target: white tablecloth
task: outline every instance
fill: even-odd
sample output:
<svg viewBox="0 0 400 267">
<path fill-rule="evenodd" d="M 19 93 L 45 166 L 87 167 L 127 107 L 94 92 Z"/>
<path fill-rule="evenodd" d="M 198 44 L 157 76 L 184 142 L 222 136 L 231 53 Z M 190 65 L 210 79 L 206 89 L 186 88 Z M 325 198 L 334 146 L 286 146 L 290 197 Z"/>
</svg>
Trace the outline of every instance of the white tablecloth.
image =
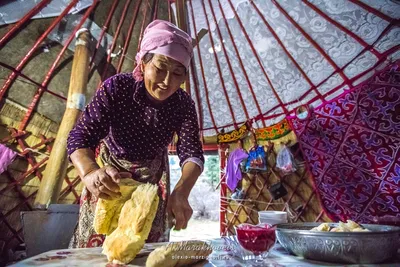
<svg viewBox="0 0 400 267">
<path fill-rule="evenodd" d="M 34 266 L 54 267 L 69 266 L 88 266 L 117 267 L 118 265 L 109 264 L 105 255 L 101 254 L 102 248 L 87 248 L 83 249 L 71 249 L 53 250 L 21 261 L 11 266 L 19 267 Z M 209 257 L 209 261 L 196 266 L 211 267 L 238 267 L 247 266 L 241 260 L 231 255 L 228 250 L 226 245 L 222 239 L 215 239 L 210 242 L 214 252 Z M 268 263 L 272 266 L 280 267 L 293 266 L 299 267 L 320 266 L 345 266 L 342 264 L 334 264 L 311 261 L 290 255 L 280 246 L 276 245 L 268 257 Z M 145 266 L 146 258 L 150 251 L 162 245 L 162 243 L 156 243 L 152 244 L 146 244 L 144 248 L 138 255 L 134 261 L 130 264 L 124 266 Z M 358 266 L 362 267 L 373 266 L 400 266 L 400 260 L 396 263 L 392 263 L 375 265 L 345 265 L 348 266 Z"/>
</svg>

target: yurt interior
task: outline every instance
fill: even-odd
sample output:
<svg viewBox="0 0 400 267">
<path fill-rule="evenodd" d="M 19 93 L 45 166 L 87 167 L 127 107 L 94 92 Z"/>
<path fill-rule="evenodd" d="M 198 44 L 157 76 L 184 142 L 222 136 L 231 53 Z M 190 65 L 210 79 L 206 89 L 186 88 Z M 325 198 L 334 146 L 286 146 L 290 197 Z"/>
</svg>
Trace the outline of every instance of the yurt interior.
<svg viewBox="0 0 400 267">
<path fill-rule="evenodd" d="M 400 266 L 400 0 L 14 0 L 0 1 L 0 266 L 350 266 Z"/>
</svg>

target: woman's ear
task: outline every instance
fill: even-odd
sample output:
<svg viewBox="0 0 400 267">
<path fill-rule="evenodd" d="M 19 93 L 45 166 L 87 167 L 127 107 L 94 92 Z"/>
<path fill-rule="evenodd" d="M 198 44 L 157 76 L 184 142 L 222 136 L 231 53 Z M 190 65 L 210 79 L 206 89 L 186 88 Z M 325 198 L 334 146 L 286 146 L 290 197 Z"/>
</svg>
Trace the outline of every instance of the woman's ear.
<svg viewBox="0 0 400 267">
<path fill-rule="evenodd" d="M 148 63 L 145 63 L 142 59 L 142 62 L 140 62 L 140 70 L 143 74 L 144 73 L 144 69 L 145 70 Z"/>
<path fill-rule="evenodd" d="M 184 88 L 184 85 L 186 81 L 189 76 L 189 71 L 186 71 L 186 72 L 181 83 L 181 87 Z"/>
</svg>

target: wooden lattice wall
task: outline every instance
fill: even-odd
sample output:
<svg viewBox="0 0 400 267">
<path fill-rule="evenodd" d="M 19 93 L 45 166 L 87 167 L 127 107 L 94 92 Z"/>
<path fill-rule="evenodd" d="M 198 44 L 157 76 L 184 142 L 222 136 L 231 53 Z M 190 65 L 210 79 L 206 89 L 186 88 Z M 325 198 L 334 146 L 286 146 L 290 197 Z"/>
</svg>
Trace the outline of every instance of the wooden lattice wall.
<svg viewBox="0 0 400 267">
<path fill-rule="evenodd" d="M 92 80 L 93 87 L 112 73 L 133 69 L 136 50 L 141 39 L 132 37 L 141 36 L 146 25 L 156 18 L 167 19 L 171 22 L 174 18 L 170 3 L 177 2 L 178 6 L 177 10 L 183 10 L 184 1 L 162 1 L 158 0 L 144 1 L 105 1 L 93 0 L 92 6 L 82 12 L 82 17 L 64 44 L 58 47 L 56 53 L 40 53 L 46 50 L 42 43 L 68 13 L 80 1 L 72 0 L 59 17 L 45 21 L 45 30 L 33 31 L 37 36 L 23 39 L 23 50 L 14 43 L 29 26 L 32 17 L 48 4 L 49 0 L 42 0 L 16 24 L 3 27 L 0 42 L 0 48 L 15 49 L 15 53 L 8 53 L 0 63 L 5 76 L 5 82 L 0 90 L 0 142 L 19 152 L 19 158 L 10 166 L 10 170 L 0 175 L 0 253 L 14 247 L 23 241 L 19 216 L 20 210 L 30 210 L 48 158 L 58 125 L 34 113 L 39 104 L 42 96 L 47 97 L 54 96 L 52 103 L 58 101 L 64 105 L 66 98 L 60 91 L 55 92 L 51 82 L 60 69 L 67 70 L 64 59 L 71 55 L 67 48 L 74 38 L 76 32 L 90 15 L 101 28 L 101 35 L 95 44 L 92 59 L 96 58 L 98 49 L 106 32 L 114 36 L 108 47 L 102 48 L 111 52 L 103 55 L 104 65 L 99 69 L 97 79 Z M 236 201 L 230 199 L 231 192 L 223 192 L 226 208 L 221 212 L 222 235 L 232 231 L 232 226 L 244 221 L 253 222 L 257 220 L 256 211 L 267 209 L 284 209 L 282 203 L 286 203 L 295 214 L 293 221 L 328 221 L 317 200 L 309 172 L 302 166 L 296 173 L 282 180 L 289 193 L 282 200 L 272 201 L 267 188 L 280 178 L 274 167 L 274 163 L 277 149 L 273 149 L 268 159 L 269 169 L 266 173 L 246 175 L 242 183 L 246 193 L 246 200 Z M 345 85 L 351 85 L 368 74 L 375 68 L 387 60 L 400 49 L 398 44 L 381 51 L 376 51 L 379 41 L 389 36 L 392 30 L 399 25 L 399 19 L 391 17 L 371 5 L 358 1 L 350 2 L 384 20 L 386 25 L 374 42 L 369 45 L 357 35 L 330 18 L 315 6 L 305 1 L 308 6 L 341 31 L 354 38 L 362 47 L 360 53 L 339 68 L 329 56 L 276 1 L 271 1 L 289 21 L 331 64 L 334 71 L 317 85 L 312 83 L 309 78 L 295 61 L 273 30 L 269 30 L 275 40 L 279 44 L 301 74 L 308 82 L 311 89 L 307 92 L 317 91 L 317 96 L 310 100 L 321 100 L 342 88 L 342 83 L 322 94 L 317 89 L 337 73 L 343 76 Z M 59 198 L 59 203 L 77 203 L 80 190 L 79 179 L 70 167 Z M 345 69 L 366 52 L 371 51 L 376 55 L 376 62 L 362 72 L 351 78 L 346 76 Z M 29 83 L 33 88 L 32 99 L 24 94 L 21 100 L 26 100 L 28 109 L 19 108 L 4 102 L 14 85 L 20 93 L 22 87 Z M 192 6 L 192 1 L 188 1 L 188 16 L 177 14 L 179 24 L 184 25 L 184 18 L 191 16 L 195 30 L 195 11 Z M 259 118 L 264 125 L 266 120 L 289 114 L 271 114 L 265 118 L 260 110 Z M 192 95 L 200 104 L 199 89 L 194 82 Z M 215 16 L 214 12 L 207 17 L 205 5 L 211 1 L 201 1 L 206 21 Z M 41 61 L 47 55 L 55 56 L 46 65 Z M 300 151 L 293 145 L 294 153 L 301 159 Z M 267 28 L 271 28 L 264 16 L 260 16 Z M 218 131 L 225 126 L 213 124 L 213 128 Z M 94 60 L 91 64 L 91 72 L 96 74 Z M 217 63 L 217 67 L 223 85 L 222 71 Z M 257 4 L 250 1 L 251 7 L 258 11 Z M 280 104 L 284 111 L 292 104 Z M 253 46 L 245 31 L 247 44 Z M 268 81 L 268 76 L 260 62 L 260 66 Z M 205 67 L 200 60 L 201 74 Z M 226 49 L 221 39 L 224 55 Z M 199 107 L 201 123 L 203 114 Z M 218 22 L 216 28 L 220 37 Z M 204 95 L 209 96 L 205 87 Z M 211 115 L 211 105 L 207 104 Z M 229 68 L 230 73 L 234 76 L 233 70 Z M 211 48 L 215 51 L 214 41 Z M 236 95 L 243 101 L 241 94 Z M 211 37 L 211 29 L 208 25 L 208 29 Z M 229 34 L 234 44 L 233 35 Z M 121 56 L 112 57 L 113 53 Z M 231 0 L 227 2 L 232 7 Z M 37 71 L 31 74 L 29 70 Z M 232 111 L 232 121 L 235 117 Z M 280 140 L 273 143 L 279 144 Z"/>
<path fill-rule="evenodd" d="M 69 20 L 69 13 L 80 1 L 72 0 L 58 17 L 38 20 L 30 20 L 33 16 L 42 10 L 51 1 L 41 0 L 16 23 L 0 28 L 0 64 L 3 82 L 0 92 L 0 143 L 4 144 L 20 154 L 7 171 L 0 175 L 0 266 L 9 259 L 7 253 L 14 250 L 23 240 L 20 218 L 20 211 L 31 210 L 46 166 L 59 125 L 55 121 L 60 122 L 65 105 L 71 66 L 72 53 L 68 48 L 75 38 L 75 34 L 89 18 L 101 28 L 100 36 L 93 40 L 88 87 L 90 87 L 86 98 L 90 99 L 99 83 L 115 73 L 130 71 L 134 68 L 134 59 L 145 27 L 156 18 L 173 21 L 172 10 L 169 1 L 152 0 L 148 1 L 121 1 L 117 0 L 107 1 L 93 0 L 91 6 L 83 10 L 78 20 L 74 23 L 70 33 L 63 44 L 50 43 L 49 34 L 53 31 L 64 31 L 65 21 Z M 61 191 L 58 203 L 77 203 L 82 185 L 73 168 L 69 166 Z M 112 40 L 104 41 L 106 33 L 112 36 Z M 39 115 L 36 111 L 46 114 L 48 118 Z M 101 47 L 104 42 L 108 47 Z M 12 102 L 18 102 L 21 106 Z"/>
<path fill-rule="evenodd" d="M 52 145 L 58 128 L 57 124 L 38 114 L 34 114 L 30 123 L 25 131 L 17 131 L 14 127 L 20 122 L 26 111 L 24 108 L 7 101 L 0 111 L 0 143 L 4 144 L 8 147 L 19 153 L 15 161 L 9 166 L 7 170 L 0 175 L 0 259 L 8 259 L 7 255 L 19 245 L 24 242 L 20 217 L 20 211 L 32 210 L 32 206 L 38 190 L 45 166 L 50 154 Z M 67 176 L 65 177 L 59 199 L 59 204 L 65 204 L 78 203 L 82 187 L 80 180 L 71 164 L 68 169 Z"/>
<path fill-rule="evenodd" d="M 296 143 L 296 138 L 292 131 L 286 136 L 276 140 L 268 142 L 262 141 L 257 143 L 266 146 L 268 150 L 267 157 L 268 168 L 266 172 L 248 173 L 242 173 L 242 188 L 245 193 L 243 198 L 239 200 L 235 200 L 231 198 L 232 193 L 227 187 L 221 186 L 226 190 L 226 198 L 221 198 L 222 215 L 223 221 L 222 220 L 221 235 L 227 235 L 234 234 L 234 226 L 243 223 L 258 224 L 258 211 L 267 210 L 276 210 L 289 211 L 291 214 L 290 218 L 292 222 L 310 222 L 315 221 L 322 222 L 331 220 L 325 214 L 321 206 L 312 182 L 312 178 L 309 171 L 305 166 L 301 151 Z M 289 143 L 292 152 L 296 159 L 297 165 L 297 169 L 295 173 L 283 177 L 276 167 L 276 155 L 283 143 Z M 268 189 L 272 185 L 281 181 L 288 192 L 285 196 L 277 200 L 273 199 Z M 244 140 L 244 148 L 250 148 L 249 137 Z M 237 144 L 229 144 L 229 152 L 237 148 Z"/>
</svg>

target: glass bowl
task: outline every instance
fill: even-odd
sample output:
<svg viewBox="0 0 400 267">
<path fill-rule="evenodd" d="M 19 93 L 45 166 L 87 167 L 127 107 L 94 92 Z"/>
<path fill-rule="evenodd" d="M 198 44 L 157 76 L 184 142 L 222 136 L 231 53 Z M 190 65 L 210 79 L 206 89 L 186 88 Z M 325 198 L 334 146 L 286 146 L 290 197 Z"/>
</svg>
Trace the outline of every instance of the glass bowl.
<svg viewBox="0 0 400 267">
<path fill-rule="evenodd" d="M 276 227 L 269 224 L 262 224 L 254 225 L 245 223 L 235 226 L 236 236 L 237 242 L 240 244 L 241 248 L 245 250 L 250 253 L 254 257 L 249 257 L 248 253 L 242 260 L 246 261 L 251 261 L 251 264 L 256 265 L 262 265 L 267 257 L 272 248 L 276 242 Z"/>
</svg>

